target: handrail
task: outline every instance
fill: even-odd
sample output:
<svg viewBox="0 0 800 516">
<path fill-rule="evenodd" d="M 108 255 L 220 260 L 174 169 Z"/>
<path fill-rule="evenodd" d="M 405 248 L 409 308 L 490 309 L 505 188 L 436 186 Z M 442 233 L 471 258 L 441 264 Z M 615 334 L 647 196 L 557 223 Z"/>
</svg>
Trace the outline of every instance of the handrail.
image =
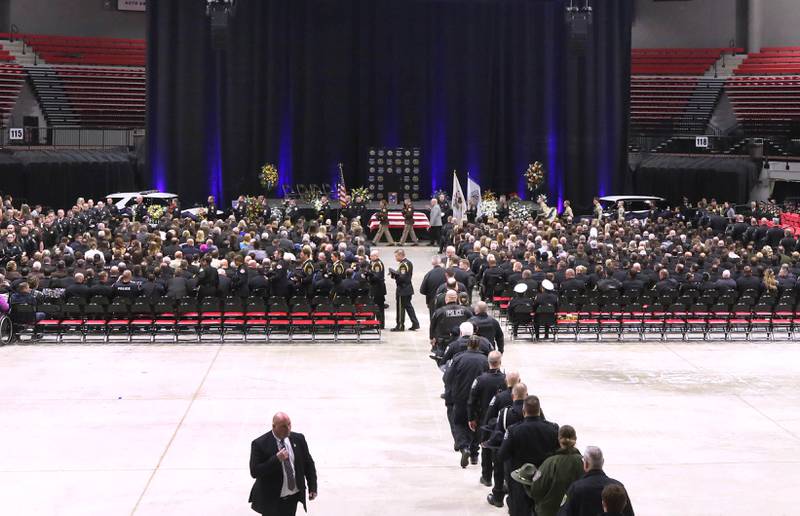
<svg viewBox="0 0 800 516">
<path fill-rule="evenodd" d="M 25 127 L 18 126 L 9 127 L 0 124 L 0 148 L 27 150 L 42 148 L 117 148 L 121 147 L 134 148 L 136 137 L 144 134 L 145 129 L 141 127 Z M 21 127 L 24 131 L 22 140 L 10 140 L 10 128 Z"/>
</svg>

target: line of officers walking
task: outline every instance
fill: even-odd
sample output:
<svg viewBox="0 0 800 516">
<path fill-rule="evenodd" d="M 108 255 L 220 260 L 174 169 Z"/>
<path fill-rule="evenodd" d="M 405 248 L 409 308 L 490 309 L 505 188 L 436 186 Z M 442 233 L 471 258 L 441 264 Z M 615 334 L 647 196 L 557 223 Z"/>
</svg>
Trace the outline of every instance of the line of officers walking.
<svg viewBox="0 0 800 516">
<path fill-rule="evenodd" d="M 598 447 L 588 447 L 583 457 L 576 447 L 577 437 L 573 426 L 560 426 L 546 419 L 538 397 L 530 394 L 517 371 L 503 373 L 502 354 L 505 346 L 503 330 L 499 322 L 489 314 L 488 305 L 481 300 L 470 309 L 471 290 L 448 272 L 443 284 L 432 290 L 433 296 L 429 297 L 431 356 L 443 372 L 445 405 L 456 452 L 460 454 L 459 463 L 462 468 L 480 464 L 480 483 L 491 488 L 486 501 L 495 507 L 503 507 L 507 495 L 508 512 L 513 516 L 633 515 L 633 509 L 622 484 L 602 473 L 603 453 Z"/>
</svg>

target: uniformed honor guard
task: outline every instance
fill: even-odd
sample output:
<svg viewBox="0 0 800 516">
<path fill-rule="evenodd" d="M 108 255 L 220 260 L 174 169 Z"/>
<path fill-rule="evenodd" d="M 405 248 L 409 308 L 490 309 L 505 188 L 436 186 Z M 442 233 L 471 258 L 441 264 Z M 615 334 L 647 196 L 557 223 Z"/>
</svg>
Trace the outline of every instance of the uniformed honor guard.
<svg viewBox="0 0 800 516">
<path fill-rule="evenodd" d="M 300 250 L 302 278 L 302 284 L 306 296 L 311 297 L 313 293 L 313 278 L 315 270 L 314 263 L 311 258 L 312 254 L 312 250 L 309 246 L 305 246 Z"/>
<path fill-rule="evenodd" d="M 404 219 L 404 227 L 399 244 L 404 245 L 409 236 L 413 242 L 413 245 L 418 245 L 418 238 L 415 233 L 414 228 L 414 209 L 410 199 L 405 199 L 402 211 Z"/>
<path fill-rule="evenodd" d="M 388 203 L 385 198 L 380 201 L 380 207 L 376 214 L 376 218 L 378 222 L 378 229 L 373 238 L 373 245 L 377 246 L 379 243 L 382 236 L 385 235 L 386 239 L 389 244 L 394 244 L 394 241 L 389 229 L 389 216 Z"/>
<path fill-rule="evenodd" d="M 377 249 L 370 252 L 370 262 L 367 275 L 369 282 L 369 287 L 370 294 L 378 308 L 378 317 L 381 329 L 385 328 L 385 297 L 386 293 L 385 276 L 385 270 L 383 262 L 381 261 Z"/>
<path fill-rule="evenodd" d="M 406 257 L 403 249 L 399 249 L 395 251 L 395 258 L 399 265 L 397 270 L 392 269 L 388 270 L 396 282 L 397 318 L 396 327 L 390 331 L 405 331 L 405 315 L 407 311 L 412 323 L 410 330 L 413 331 L 419 329 L 420 327 L 412 302 L 412 297 L 414 292 L 412 284 L 413 265 Z"/>
</svg>

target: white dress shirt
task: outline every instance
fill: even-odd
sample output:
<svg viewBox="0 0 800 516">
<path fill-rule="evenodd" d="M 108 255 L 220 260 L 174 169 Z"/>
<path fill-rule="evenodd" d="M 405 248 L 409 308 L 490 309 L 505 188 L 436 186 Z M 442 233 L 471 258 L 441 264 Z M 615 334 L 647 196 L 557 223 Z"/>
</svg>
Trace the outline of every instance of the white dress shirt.
<svg viewBox="0 0 800 516">
<path fill-rule="evenodd" d="M 281 492 L 280 497 L 284 498 L 299 492 L 298 486 L 297 472 L 295 466 L 295 458 L 292 444 L 289 437 L 287 436 L 284 441 L 289 457 L 287 459 L 292 466 L 295 476 L 295 489 L 290 490 L 288 486 L 288 482 L 286 470 L 282 461 L 280 465 L 283 477 Z M 277 442 L 278 450 L 279 452 L 281 448 L 281 443 L 279 438 L 272 432 Z"/>
</svg>

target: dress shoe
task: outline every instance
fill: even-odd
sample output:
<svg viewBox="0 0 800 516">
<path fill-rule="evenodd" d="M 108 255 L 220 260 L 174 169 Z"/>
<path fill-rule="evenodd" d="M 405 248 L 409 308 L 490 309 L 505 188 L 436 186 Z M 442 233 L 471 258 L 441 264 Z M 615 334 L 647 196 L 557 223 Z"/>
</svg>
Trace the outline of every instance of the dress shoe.
<svg viewBox="0 0 800 516">
<path fill-rule="evenodd" d="M 397 327 L 393 328 L 389 331 L 396 332 L 400 332 L 405 331 L 405 328 L 403 327 Z"/>
<path fill-rule="evenodd" d="M 409 330 L 411 331 L 415 331 L 421 328 L 419 324 L 414 324 L 416 325 L 412 325 Z"/>
<path fill-rule="evenodd" d="M 503 500 L 497 500 L 491 492 L 487 496 L 487 502 L 491 505 L 501 508 L 504 506 Z"/>
<path fill-rule="evenodd" d="M 492 486 L 492 481 L 482 476 L 480 478 L 480 483 L 485 486 L 490 487 Z"/>
<path fill-rule="evenodd" d="M 470 458 L 470 463 L 473 465 L 477 465 L 478 463 L 478 455 L 471 455 Z"/>
<path fill-rule="evenodd" d="M 469 464 L 470 456 L 469 450 L 464 449 L 460 450 L 461 454 L 460 464 L 462 468 L 466 468 Z"/>
</svg>

